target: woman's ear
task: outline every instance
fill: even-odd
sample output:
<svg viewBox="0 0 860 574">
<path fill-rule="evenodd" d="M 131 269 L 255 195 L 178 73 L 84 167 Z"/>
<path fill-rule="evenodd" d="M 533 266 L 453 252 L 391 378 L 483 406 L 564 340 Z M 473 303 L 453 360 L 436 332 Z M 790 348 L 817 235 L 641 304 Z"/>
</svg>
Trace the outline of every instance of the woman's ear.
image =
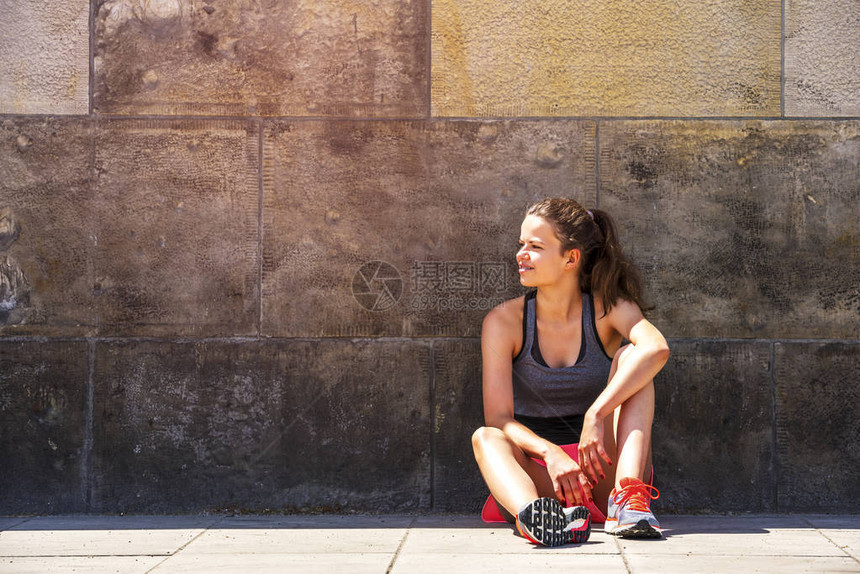
<svg viewBox="0 0 860 574">
<path fill-rule="evenodd" d="M 581 250 L 577 249 L 572 249 L 566 252 L 567 257 L 566 268 L 576 268 L 581 260 Z"/>
</svg>

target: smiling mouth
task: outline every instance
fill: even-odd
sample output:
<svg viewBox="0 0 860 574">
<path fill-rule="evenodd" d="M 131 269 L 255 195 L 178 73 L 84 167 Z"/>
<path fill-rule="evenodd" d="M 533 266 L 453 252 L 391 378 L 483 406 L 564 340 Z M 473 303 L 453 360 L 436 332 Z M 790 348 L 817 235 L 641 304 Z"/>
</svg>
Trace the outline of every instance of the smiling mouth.
<svg viewBox="0 0 860 574">
<path fill-rule="evenodd" d="M 524 266 L 520 266 L 518 269 L 518 271 L 522 273 L 523 272 L 531 270 L 533 270 L 533 268 Z"/>
</svg>

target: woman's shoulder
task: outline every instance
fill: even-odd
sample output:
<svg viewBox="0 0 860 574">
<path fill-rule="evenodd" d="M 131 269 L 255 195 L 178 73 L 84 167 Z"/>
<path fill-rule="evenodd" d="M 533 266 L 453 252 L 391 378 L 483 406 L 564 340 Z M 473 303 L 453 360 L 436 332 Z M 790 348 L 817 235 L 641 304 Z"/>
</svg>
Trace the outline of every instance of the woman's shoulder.
<svg viewBox="0 0 860 574">
<path fill-rule="evenodd" d="M 606 313 L 602 297 L 593 295 L 595 324 L 600 338 L 607 351 L 611 357 L 624 338 L 628 337 L 630 327 L 644 318 L 642 311 L 637 303 L 625 298 L 618 298 Z"/>
<path fill-rule="evenodd" d="M 489 311 L 484 319 L 482 329 L 482 346 L 489 345 L 494 351 L 494 355 L 500 357 L 507 356 L 514 357 L 519 351 L 522 344 L 523 334 L 522 324 L 523 320 L 523 310 L 525 295 L 503 302 Z"/>
<path fill-rule="evenodd" d="M 598 293 L 591 293 L 591 297 L 595 313 L 595 318 L 598 320 L 611 316 L 618 315 L 643 315 L 642 311 L 638 303 L 627 298 L 621 297 L 614 301 L 607 312 L 604 303 L 604 298 Z"/>
<path fill-rule="evenodd" d="M 485 317 L 483 323 L 485 329 L 489 328 L 498 329 L 505 331 L 509 331 L 513 334 L 519 332 L 522 323 L 524 303 L 526 295 L 504 301 L 489 311 Z"/>
</svg>

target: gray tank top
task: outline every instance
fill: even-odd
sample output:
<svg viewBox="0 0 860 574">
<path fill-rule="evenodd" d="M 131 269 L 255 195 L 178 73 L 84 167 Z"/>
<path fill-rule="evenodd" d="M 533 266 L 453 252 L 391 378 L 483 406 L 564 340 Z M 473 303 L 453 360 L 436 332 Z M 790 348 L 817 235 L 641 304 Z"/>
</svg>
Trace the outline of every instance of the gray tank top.
<svg viewBox="0 0 860 574">
<path fill-rule="evenodd" d="M 584 414 L 607 384 L 612 360 L 605 352 L 596 330 L 594 306 L 590 294 L 583 292 L 581 346 L 579 356 L 574 366 L 559 368 L 550 368 L 542 358 L 538 342 L 536 323 L 536 290 L 525 296 L 523 316 L 523 342 L 521 350 L 513 362 L 514 414 L 529 417 L 552 418 Z"/>
</svg>

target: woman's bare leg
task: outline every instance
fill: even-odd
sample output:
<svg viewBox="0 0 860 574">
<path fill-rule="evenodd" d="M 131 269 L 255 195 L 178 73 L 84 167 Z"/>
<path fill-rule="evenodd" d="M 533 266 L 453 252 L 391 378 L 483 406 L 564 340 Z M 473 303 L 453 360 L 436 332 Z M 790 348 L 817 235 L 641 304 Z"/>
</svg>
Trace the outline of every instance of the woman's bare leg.
<svg viewBox="0 0 860 574">
<path fill-rule="evenodd" d="M 606 476 L 592 491 L 594 503 L 605 515 L 607 499 L 613 488 L 619 488 L 620 479 L 627 477 L 637 477 L 646 482 L 650 476 L 651 462 L 651 429 L 654 413 L 654 387 L 652 381 L 617 408 L 612 416 L 605 419 L 605 449 L 613 461 L 613 465 L 603 465 Z M 551 481 L 544 467 L 536 463 L 521 450 L 510 442 L 501 430 L 490 427 L 482 427 L 473 434 L 473 446 L 478 464 L 485 481 L 497 502 L 513 514 L 529 502 L 540 496 L 554 497 Z M 614 375 L 620 363 L 626 360 L 630 347 L 626 346 L 617 352 L 610 371 L 610 378 Z"/>
<path fill-rule="evenodd" d="M 473 435 L 472 439 L 475 456 L 482 475 L 491 493 L 497 502 L 513 515 L 528 503 L 541 496 L 554 496 L 551 481 L 545 468 L 538 464 L 510 441 L 500 429 L 489 427 L 480 427 Z"/>
<path fill-rule="evenodd" d="M 604 448 L 614 464 L 610 465 L 603 464 L 606 477 L 601 479 L 592 491 L 593 502 L 598 509 L 605 515 L 607 510 L 607 504 L 608 498 L 612 490 L 615 486 L 615 479 L 617 467 L 617 450 L 615 436 L 615 418 L 617 417 L 618 409 L 616 409 L 615 415 L 607 417 L 604 423 Z"/>
<path fill-rule="evenodd" d="M 653 380 L 617 408 L 615 414 L 615 433 L 618 456 L 615 482 L 617 487 L 620 480 L 626 477 L 635 477 L 644 481 L 650 473 L 651 463 L 651 431 L 654 413 L 655 394 Z M 613 375 L 618 366 L 624 362 L 632 348 L 626 345 L 616 355 L 610 377 Z"/>
<path fill-rule="evenodd" d="M 628 477 L 636 477 L 644 481 L 650 477 L 651 461 L 651 429 L 654 413 L 654 387 L 653 381 L 625 402 L 619 409 L 616 419 L 616 434 L 618 445 L 618 468 L 616 472 L 616 487 L 621 478 Z"/>
<path fill-rule="evenodd" d="M 651 428 L 654 412 L 654 388 L 652 382 L 615 409 L 613 416 L 607 417 L 604 424 L 605 450 L 612 460 L 613 465 L 604 465 L 605 476 L 593 490 L 593 500 L 598 509 L 605 514 L 608 497 L 614 488 L 619 488 L 621 479 L 627 477 L 637 477 L 646 482 L 650 476 L 651 462 Z M 615 373 L 620 363 L 626 359 L 625 351 L 629 347 L 623 347 L 616 355 L 610 371 L 610 379 Z"/>
<path fill-rule="evenodd" d="M 650 477 L 651 461 L 651 430 L 654 414 L 654 387 L 652 381 L 614 410 L 613 417 L 607 417 L 605 424 L 605 447 L 614 464 L 605 469 L 607 477 L 600 482 L 595 490 L 595 500 L 604 500 L 623 477 L 637 477 L 644 481 Z M 626 360 L 630 347 L 626 346 L 617 352 L 610 371 L 610 379 L 613 377 L 620 363 Z M 602 503 L 597 506 L 602 509 Z"/>
</svg>

